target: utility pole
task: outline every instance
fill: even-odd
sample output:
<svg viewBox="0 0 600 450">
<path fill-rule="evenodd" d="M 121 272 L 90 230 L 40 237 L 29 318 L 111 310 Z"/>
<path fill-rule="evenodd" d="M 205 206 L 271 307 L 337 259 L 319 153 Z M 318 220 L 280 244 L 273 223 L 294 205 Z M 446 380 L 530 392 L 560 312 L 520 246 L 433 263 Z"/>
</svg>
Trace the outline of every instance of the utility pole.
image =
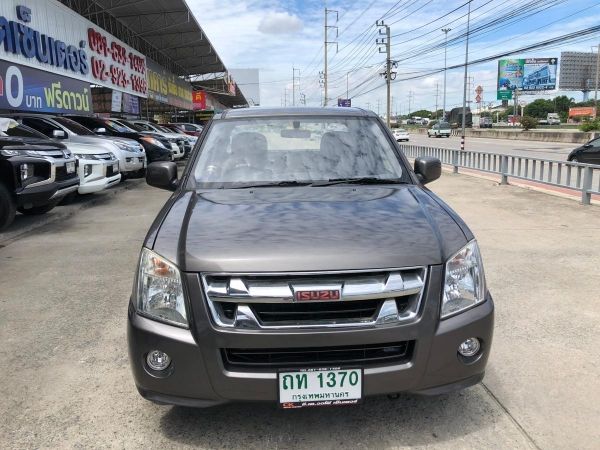
<svg viewBox="0 0 600 450">
<path fill-rule="evenodd" d="M 438 106 L 439 88 L 439 83 L 436 82 L 436 86 L 435 103 L 435 118 L 437 121 L 438 117 Z"/>
<path fill-rule="evenodd" d="M 409 91 L 408 100 L 408 117 L 410 120 L 411 106 L 412 100 L 414 97 L 414 93 L 413 91 Z"/>
<path fill-rule="evenodd" d="M 597 61 L 596 62 L 596 67 L 595 88 L 595 118 L 599 117 L 598 116 L 598 91 L 599 87 L 600 65 L 600 44 L 597 48 L 596 57 Z"/>
<path fill-rule="evenodd" d="M 328 102 L 328 46 L 331 44 L 336 44 L 336 53 L 338 49 L 337 39 L 336 41 L 328 41 L 328 32 L 329 28 L 336 28 L 336 40 L 338 36 L 338 29 L 337 25 L 332 25 L 328 25 L 328 17 L 329 13 L 335 13 L 336 17 L 336 24 L 338 20 L 338 10 L 330 10 L 325 7 L 324 12 L 324 69 L 323 73 L 324 87 L 324 101 L 323 106 L 327 106 Z"/>
<path fill-rule="evenodd" d="M 443 99 L 443 115 L 442 117 L 445 121 L 446 117 L 446 95 L 447 73 L 447 38 L 448 32 L 452 30 L 449 28 L 444 28 L 440 31 L 444 32 L 445 36 L 444 51 L 444 76 Z"/>
<path fill-rule="evenodd" d="M 390 27 L 382 20 L 375 23 L 379 28 L 379 34 L 387 36 L 384 38 L 380 38 L 376 39 L 376 44 L 381 45 L 385 45 L 385 50 L 379 47 L 379 53 L 386 53 L 386 69 L 383 75 L 385 77 L 387 90 L 386 95 L 386 122 L 388 127 L 390 127 L 391 115 L 391 82 L 396 76 L 396 72 L 392 73 L 392 66 L 396 67 L 397 63 L 391 60 L 391 36 Z"/>
<path fill-rule="evenodd" d="M 467 88 L 468 61 L 470 25 L 471 1 L 473 0 L 469 0 L 468 5 L 467 25 L 466 38 L 465 64 L 464 71 L 464 80 L 463 99 L 462 122 L 461 146 L 461 150 L 464 151 L 465 147 L 465 139 L 466 117 L 466 110 Z"/>
<path fill-rule="evenodd" d="M 296 106 L 296 89 L 297 85 L 299 88 L 300 69 L 295 69 L 297 68 L 292 67 L 293 72 L 292 81 L 292 106 Z M 296 70 L 298 73 L 298 86 L 296 83 Z"/>
<path fill-rule="evenodd" d="M 346 99 L 349 99 L 349 76 L 350 72 L 347 72 L 346 75 Z"/>
</svg>

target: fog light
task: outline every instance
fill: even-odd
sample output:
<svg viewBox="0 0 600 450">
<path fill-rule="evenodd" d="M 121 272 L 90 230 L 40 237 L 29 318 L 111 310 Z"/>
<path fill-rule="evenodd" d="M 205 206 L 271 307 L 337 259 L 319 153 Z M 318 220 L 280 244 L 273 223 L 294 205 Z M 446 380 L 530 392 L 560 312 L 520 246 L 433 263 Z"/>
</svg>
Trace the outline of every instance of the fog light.
<svg viewBox="0 0 600 450">
<path fill-rule="evenodd" d="M 20 169 L 21 181 L 24 181 L 33 176 L 33 165 L 29 166 L 28 164 L 21 164 Z"/>
<path fill-rule="evenodd" d="M 91 175 L 93 168 L 93 166 L 89 164 L 85 164 L 87 165 L 84 165 L 84 177 Z"/>
<path fill-rule="evenodd" d="M 171 360 L 169 356 L 165 353 L 159 350 L 153 350 L 148 353 L 146 360 L 149 367 L 153 370 L 157 371 L 161 371 L 167 368 L 170 364 Z"/>
<path fill-rule="evenodd" d="M 471 337 L 466 340 L 460 344 L 458 348 L 458 352 L 463 356 L 467 357 L 471 357 L 477 354 L 481 347 L 480 342 L 477 338 Z"/>
</svg>

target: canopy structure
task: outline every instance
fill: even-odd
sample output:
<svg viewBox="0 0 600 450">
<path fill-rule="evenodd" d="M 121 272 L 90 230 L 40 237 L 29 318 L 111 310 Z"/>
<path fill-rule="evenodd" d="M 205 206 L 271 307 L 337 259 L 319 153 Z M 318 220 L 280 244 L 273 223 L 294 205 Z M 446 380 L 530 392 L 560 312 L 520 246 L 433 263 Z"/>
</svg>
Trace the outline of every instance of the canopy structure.
<svg viewBox="0 0 600 450">
<path fill-rule="evenodd" d="M 228 90 L 227 79 L 227 69 L 217 52 L 193 15 L 185 0 L 58 0 L 62 3 L 177 75 L 184 77 L 190 81 L 194 80 L 194 87 L 204 87 L 204 83 L 209 83 L 209 91 L 222 103 L 228 107 L 243 106 L 248 103 L 239 89 L 235 86 L 235 92 Z"/>
</svg>

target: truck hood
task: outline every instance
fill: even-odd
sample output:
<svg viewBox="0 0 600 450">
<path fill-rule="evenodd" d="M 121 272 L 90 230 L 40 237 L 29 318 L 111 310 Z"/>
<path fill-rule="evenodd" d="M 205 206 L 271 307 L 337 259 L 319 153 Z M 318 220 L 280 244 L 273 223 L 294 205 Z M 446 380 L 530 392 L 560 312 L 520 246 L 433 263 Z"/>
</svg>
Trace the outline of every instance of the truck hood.
<svg viewBox="0 0 600 450">
<path fill-rule="evenodd" d="M 350 270 L 392 268 L 440 264 L 468 242 L 464 231 L 434 195 L 413 184 L 394 187 L 339 186 L 295 188 L 265 188 L 234 190 L 216 190 L 201 192 L 185 192 L 170 203 L 156 221 L 147 238 L 146 245 L 188 272 L 260 272 Z"/>
</svg>

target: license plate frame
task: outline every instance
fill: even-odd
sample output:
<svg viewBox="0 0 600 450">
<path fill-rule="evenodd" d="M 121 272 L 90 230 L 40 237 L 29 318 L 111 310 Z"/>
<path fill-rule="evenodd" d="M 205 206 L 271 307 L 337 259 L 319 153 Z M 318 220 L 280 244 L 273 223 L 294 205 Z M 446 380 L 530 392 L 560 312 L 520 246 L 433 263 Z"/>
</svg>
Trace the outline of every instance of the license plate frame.
<svg viewBox="0 0 600 450">
<path fill-rule="evenodd" d="M 65 169 L 67 174 L 70 174 L 75 173 L 75 168 L 76 164 L 75 161 L 65 162 Z"/>
<path fill-rule="evenodd" d="M 277 395 L 279 407 L 283 409 L 293 409 L 323 407 L 355 405 L 361 403 L 364 398 L 364 369 L 360 367 L 320 367 L 316 368 L 298 368 L 280 369 L 277 373 Z M 284 375 L 292 375 L 292 379 L 296 382 L 301 381 L 305 378 L 293 378 L 298 375 L 306 375 L 306 379 L 307 389 L 306 393 L 298 393 L 294 394 L 290 392 L 283 393 Z M 335 379 L 345 372 L 346 376 L 339 386 L 324 386 L 322 387 L 313 384 L 320 383 L 318 375 L 322 373 L 324 385 L 332 380 L 327 373 L 335 373 Z M 354 385 L 350 385 L 350 373 L 358 373 L 358 386 Z M 318 390 L 308 392 L 308 387 L 309 383 Z M 294 399 L 289 397 L 294 396 L 301 396 Z M 290 391 L 297 391 L 297 389 L 291 389 Z M 348 395 L 344 396 L 345 391 Z"/>
</svg>

